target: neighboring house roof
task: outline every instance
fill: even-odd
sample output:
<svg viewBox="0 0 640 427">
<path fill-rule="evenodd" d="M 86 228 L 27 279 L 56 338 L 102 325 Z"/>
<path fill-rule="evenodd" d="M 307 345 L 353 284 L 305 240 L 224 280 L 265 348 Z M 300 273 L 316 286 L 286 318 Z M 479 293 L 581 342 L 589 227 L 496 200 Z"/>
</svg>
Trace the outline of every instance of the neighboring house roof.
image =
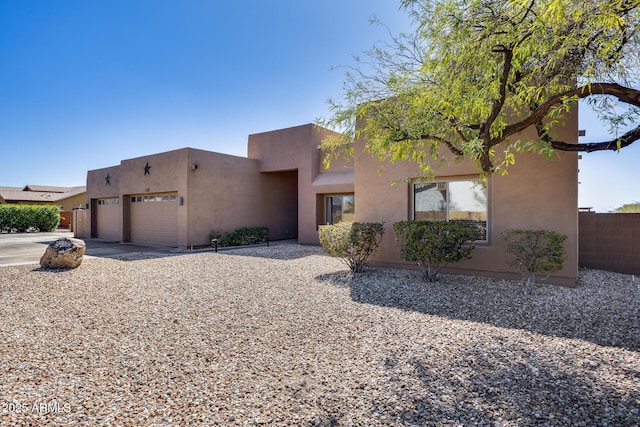
<svg viewBox="0 0 640 427">
<path fill-rule="evenodd" d="M 23 191 L 45 192 L 50 193 L 64 193 L 68 191 L 70 187 L 50 186 L 38 185 L 26 185 L 23 189 Z M 78 188 L 76 187 L 71 187 L 72 188 Z"/>
<path fill-rule="evenodd" d="M 13 187 L 0 187 L 0 200 L 7 202 L 58 202 L 65 199 L 79 195 L 86 192 L 86 186 L 66 187 L 43 186 L 35 185 L 28 185 L 23 188 Z"/>
<path fill-rule="evenodd" d="M 67 191 L 62 194 L 59 200 L 65 199 L 71 197 L 81 194 L 86 193 L 86 186 L 78 186 L 74 187 L 69 187 Z"/>
</svg>

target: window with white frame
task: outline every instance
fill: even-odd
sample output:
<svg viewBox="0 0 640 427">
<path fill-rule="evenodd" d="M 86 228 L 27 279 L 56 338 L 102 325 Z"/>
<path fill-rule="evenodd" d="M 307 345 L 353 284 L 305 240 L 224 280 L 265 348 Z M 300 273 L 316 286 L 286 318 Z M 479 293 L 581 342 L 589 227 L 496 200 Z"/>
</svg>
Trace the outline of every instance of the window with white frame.
<svg viewBox="0 0 640 427">
<path fill-rule="evenodd" d="M 460 222 L 478 229 L 477 241 L 488 241 L 487 229 L 488 231 L 487 187 L 486 183 L 479 180 L 450 180 L 452 181 L 416 182 L 412 183 L 413 205 L 413 216 L 415 220 Z"/>
</svg>

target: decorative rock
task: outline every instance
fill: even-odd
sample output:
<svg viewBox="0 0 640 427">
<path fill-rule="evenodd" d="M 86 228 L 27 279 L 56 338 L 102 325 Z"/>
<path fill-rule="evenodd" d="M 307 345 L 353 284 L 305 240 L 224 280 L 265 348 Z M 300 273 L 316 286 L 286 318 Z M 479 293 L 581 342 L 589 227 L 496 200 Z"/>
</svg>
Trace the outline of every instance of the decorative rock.
<svg viewBox="0 0 640 427">
<path fill-rule="evenodd" d="M 78 267 L 81 263 L 86 249 L 86 245 L 84 241 L 76 238 L 62 238 L 55 241 L 49 245 L 40 260 L 40 265 L 42 268 L 55 269 L 70 269 Z"/>
</svg>

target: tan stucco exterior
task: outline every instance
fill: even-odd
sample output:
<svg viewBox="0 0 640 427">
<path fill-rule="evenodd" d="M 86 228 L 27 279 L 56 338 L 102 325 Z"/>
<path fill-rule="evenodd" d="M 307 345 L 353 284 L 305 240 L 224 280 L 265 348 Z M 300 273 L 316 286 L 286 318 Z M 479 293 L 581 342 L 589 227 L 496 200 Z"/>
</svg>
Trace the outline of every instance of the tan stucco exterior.
<svg viewBox="0 0 640 427">
<path fill-rule="evenodd" d="M 550 159 L 535 153 L 524 153 L 517 156 L 515 165 L 509 167 L 507 175 L 494 174 L 488 180 L 488 242 L 476 244 L 471 259 L 450 267 L 447 271 L 510 278 L 520 278 L 504 262 L 502 231 L 510 228 L 529 229 L 549 229 L 569 236 L 566 243 L 567 257 L 563 270 L 551 275 L 549 282 L 568 285 L 575 285 L 578 266 L 577 250 L 578 212 L 578 159 L 576 153 L 558 152 Z M 416 165 L 405 162 L 385 165 L 382 169 L 379 162 L 363 150 L 364 141 L 357 141 L 355 152 L 355 167 L 356 221 L 385 221 L 385 235 L 380 247 L 372 259 L 374 263 L 396 266 L 411 266 L 401 260 L 393 229 L 393 222 L 411 219 L 411 191 L 406 178 L 420 178 L 421 174 Z M 444 168 L 436 169 L 434 180 L 448 180 L 464 178 L 475 178 L 479 176 L 476 166 L 468 162 L 449 162 Z M 573 112 L 559 136 L 565 141 L 577 143 L 577 115 Z"/>
<path fill-rule="evenodd" d="M 82 193 L 71 197 L 66 199 L 63 199 L 57 202 L 61 207 L 61 211 L 71 211 L 76 208 L 84 206 L 86 198 L 86 193 Z"/>
<path fill-rule="evenodd" d="M 323 156 L 318 148 L 323 140 L 334 132 L 311 125 L 304 125 L 296 127 L 258 134 L 250 135 L 248 143 L 248 158 L 257 159 L 260 172 L 264 175 L 278 174 L 284 171 L 297 170 L 297 201 L 298 211 L 297 215 L 298 229 L 297 237 L 299 242 L 305 244 L 319 244 L 317 232 L 318 226 L 324 223 L 323 195 L 331 194 L 354 193 L 354 171 L 352 161 L 339 160 L 332 162 L 331 168 L 323 169 Z"/>
<path fill-rule="evenodd" d="M 123 241 L 131 241 L 131 198 L 135 196 L 176 194 L 177 208 L 175 228 L 177 246 L 186 247 L 208 245 L 210 231 L 230 231 L 241 226 L 268 226 L 271 240 L 297 238 L 301 244 L 318 244 L 317 226 L 325 223 L 325 196 L 355 195 L 355 221 L 385 221 L 386 232 L 381 246 L 372 259 L 375 264 L 410 267 L 400 259 L 393 230 L 393 222 L 410 219 L 412 198 L 407 178 L 420 178 L 418 167 L 409 163 L 381 164 L 363 149 L 364 141 L 356 141 L 354 158 L 349 160 L 334 159 L 329 169 L 324 169 L 320 143 L 333 132 L 311 124 L 251 135 L 248 139 L 248 159 L 189 148 L 124 160 L 119 165 L 87 172 L 87 203 L 90 207 L 90 231 L 86 227 L 76 233 L 99 237 L 96 214 L 98 203 L 112 203 L 107 207 L 116 213 L 101 229 Z M 577 273 L 577 154 L 560 153 L 550 159 L 534 154 L 520 154 L 506 177 L 497 174 L 488 181 L 488 241 L 476 245 L 472 259 L 452 267 L 449 271 L 503 277 L 516 277 L 504 263 L 501 232 L 508 228 L 551 229 L 568 235 L 566 267 L 549 279 L 556 283 L 574 285 Z M 436 180 L 479 177 L 475 165 L 459 161 L 436 171 Z M 564 140 L 577 142 L 577 115 L 573 114 L 560 135 Z M 116 198 L 118 203 L 103 200 L 110 198 Z"/>
<path fill-rule="evenodd" d="M 87 177 L 87 203 L 91 208 L 91 230 L 78 230 L 80 235 L 113 239 L 117 235 L 122 242 L 131 241 L 131 196 L 176 193 L 180 201 L 177 216 L 177 245 L 181 247 L 209 245 L 209 234 L 213 231 L 227 232 L 243 226 L 268 226 L 271 240 L 298 238 L 301 242 L 317 244 L 317 226 L 324 221 L 316 207 L 316 197 L 324 192 L 353 192 L 353 170 L 344 162 L 337 162 L 333 168 L 321 172 L 322 161 L 318 147 L 328 131 L 309 124 L 288 129 L 249 136 L 249 159 L 190 148 L 186 148 L 122 161 L 120 165 L 89 171 Z M 119 203 L 104 206 L 99 204 L 102 199 L 117 198 Z M 98 211 L 118 211 L 116 218 L 112 213 L 103 215 L 104 224 L 98 217 Z M 148 175 L 144 170 L 148 164 Z M 313 181 L 322 178 L 320 183 Z"/>
</svg>

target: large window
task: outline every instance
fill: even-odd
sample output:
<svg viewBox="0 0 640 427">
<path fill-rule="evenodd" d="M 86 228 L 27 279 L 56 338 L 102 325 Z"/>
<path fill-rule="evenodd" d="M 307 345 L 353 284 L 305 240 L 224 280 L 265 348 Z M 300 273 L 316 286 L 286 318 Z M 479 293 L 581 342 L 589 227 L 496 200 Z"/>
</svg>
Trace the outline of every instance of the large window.
<svg viewBox="0 0 640 427">
<path fill-rule="evenodd" d="M 325 218 L 326 224 L 335 224 L 344 221 L 353 221 L 355 209 L 354 200 L 354 195 L 338 195 L 334 196 L 325 196 Z"/>
<path fill-rule="evenodd" d="M 413 184 L 413 216 L 416 220 L 439 221 L 452 221 L 464 223 L 478 229 L 477 241 L 487 241 L 487 189 L 486 184 L 475 180 L 456 180 Z"/>
</svg>

